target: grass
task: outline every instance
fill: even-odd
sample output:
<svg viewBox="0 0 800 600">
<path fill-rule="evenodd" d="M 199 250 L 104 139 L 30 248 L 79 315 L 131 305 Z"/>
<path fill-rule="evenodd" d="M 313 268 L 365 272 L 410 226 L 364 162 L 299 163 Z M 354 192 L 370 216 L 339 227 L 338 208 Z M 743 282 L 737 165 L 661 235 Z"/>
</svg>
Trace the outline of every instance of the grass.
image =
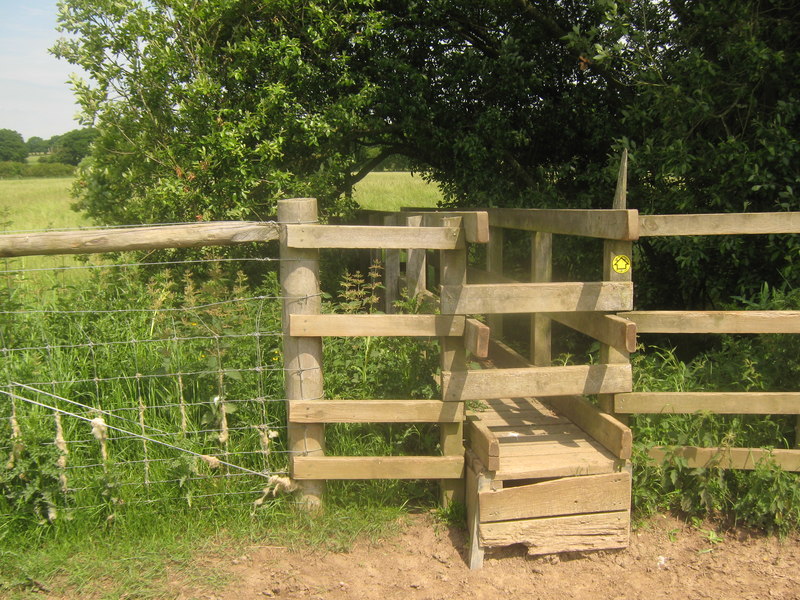
<svg viewBox="0 0 800 600">
<path fill-rule="evenodd" d="M 422 177 L 405 172 L 373 172 L 356 185 L 354 191 L 354 199 L 363 209 L 386 211 L 397 211 L 404 207 L 412 207 L 427 208 L 436 207 L 438 202 L 442 199 L 442 194 L 437 185 L 425 181 Z"/>
</svg>

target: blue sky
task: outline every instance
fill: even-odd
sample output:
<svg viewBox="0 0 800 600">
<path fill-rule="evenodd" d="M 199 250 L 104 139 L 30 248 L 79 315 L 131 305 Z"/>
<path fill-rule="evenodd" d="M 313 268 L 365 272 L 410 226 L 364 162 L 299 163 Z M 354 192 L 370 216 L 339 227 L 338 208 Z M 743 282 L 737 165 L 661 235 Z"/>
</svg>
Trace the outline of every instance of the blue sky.
<svg viewBox="0 0 800 600">
<path fill-rule="evenodd" d="M 78 112 L 67 80 L 70 74 L 78 71 L 75 67 L 49 54 L 48 50 L 60 35 L 55 29 L 57 9 L 55 0 L 0 0 L 0 129 L 12 129 L 21 133 L 26 140 L 33 136 L 48 138 L 81 126 L 73 119 Z"/>
</svg>

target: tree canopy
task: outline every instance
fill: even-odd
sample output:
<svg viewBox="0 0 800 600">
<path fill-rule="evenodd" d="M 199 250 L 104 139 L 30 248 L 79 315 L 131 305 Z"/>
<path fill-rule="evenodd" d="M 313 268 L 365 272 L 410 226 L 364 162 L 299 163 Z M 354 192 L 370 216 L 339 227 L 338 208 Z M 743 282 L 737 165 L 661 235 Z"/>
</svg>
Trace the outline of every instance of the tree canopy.
<svg viewBox="0 0 800 600">
<path fill-rule="evenodd" d="M 277 197 L 316 195 L 329 215 L 347 211 L 350 186 L 389 156 L 402 154 L 414 168 L 441 184 L 449 203 L 464 206 L 520 206 L 609 207 L 619 149 L 630 151 L 629 206 L 659 213 L 796 209 L 800 157 L 797 65 L 800 11 L 795 1 L 735 0 L 712 4 L 689 0 L 655 1 L 415 0 L 293 1 L 217 0 L 199 3 L 176 0 L 61 0 L 60 27 L 74 36 L 60 42 L 54 51 L 85 70 L 92 79 L 74 82 L 86 123 L 98 129 L 92 160 L 81 181 L 81 204 L 94 216 L 110 222 L 264 217 L 272 213 Z M 707 303 L 761 283 L 765 269 L 747 269 L 770 255 L 769 281 L 792 279 L 793 242 L 731 240 L 690 243 L 664 242 L 642 244 L 656 294 L 683 303 Z M 731 257 L 729 272 L 712 281 L 705 274 L 723 255 Z"/>
<path fill-rule="evenodd" d="M 11 129 L 0 129 L 0 161 L 11 161 L 22 162 L 27 158 L 28 151 L 23 138 L 21 134 Z"/>
</svg>

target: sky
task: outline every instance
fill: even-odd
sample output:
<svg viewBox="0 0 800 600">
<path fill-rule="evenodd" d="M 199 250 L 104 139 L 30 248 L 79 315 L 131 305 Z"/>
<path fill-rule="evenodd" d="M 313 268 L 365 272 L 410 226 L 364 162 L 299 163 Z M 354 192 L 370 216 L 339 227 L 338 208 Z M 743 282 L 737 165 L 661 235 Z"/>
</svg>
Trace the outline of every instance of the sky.
<svg viewBox="0 0 800 600">
<path fill-rule="evenodd" d="M 56 0 L 0 0 L 0 129 L 11 129 L 20 132 L 26 141 L 34 135 L 45 139 L 81 127 L 74 118 L 79 109 L 74 102 L 68 80 L 70 74 L 78 72 L 76 67 L 49 54 L 48 50 L 61 34 L 55 30 L 57 13 Z"/>
</svg>

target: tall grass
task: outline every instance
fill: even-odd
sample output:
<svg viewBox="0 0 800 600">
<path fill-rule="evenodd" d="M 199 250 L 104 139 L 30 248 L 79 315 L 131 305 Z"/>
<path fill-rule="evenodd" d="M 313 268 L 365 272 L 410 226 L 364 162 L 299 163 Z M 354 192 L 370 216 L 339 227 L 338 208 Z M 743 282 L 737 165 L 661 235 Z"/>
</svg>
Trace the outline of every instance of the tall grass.
<svg viewBox="0 0 800 600">
<path fill-rule="evenodd" d="M 442 195 L 437 185 L 426 181 L 418 175 L 413 175 L 407 172 L 372 172 L 354 187 L 353 199 L 364 209 L 386 211 L 398 211 L 402 208 L 409 207 L 429 208 L 436 207 L 438 202 L 442 200 Z"/>
</svg>

